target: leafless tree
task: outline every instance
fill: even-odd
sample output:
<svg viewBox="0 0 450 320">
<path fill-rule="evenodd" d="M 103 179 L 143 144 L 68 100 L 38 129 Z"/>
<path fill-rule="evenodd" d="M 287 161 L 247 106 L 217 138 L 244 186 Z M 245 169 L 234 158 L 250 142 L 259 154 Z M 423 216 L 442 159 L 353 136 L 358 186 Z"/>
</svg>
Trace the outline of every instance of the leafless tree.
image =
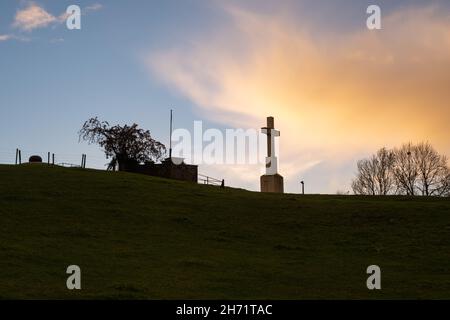
<svg viewBox="0 0 450 320">
<path fill-rule="evenodd" d="M 370 158 L 358 161 L 358 173 L 352 185 L 355 194 L 377 195 L 396 194 L 435 196 L 446 196 L 450 195 L 450 169 L 447 164 L 447 160 L 446 156 L 440 154 L 427 142 L 416 144 L 408 143 L 391 151 L 383 148 Z"/>
<path fill-rule="evenodd" d="M 397 188 L 397 193 L 404 193 L 407 195 L 415 195 L 417 190 L 416 189 L 416 184 L 419 174 L 417 168 L 416 160 L 417 158 L 415 154 L 416 150 L 412 143 L 408 143 L 398 148 L 394 149 L 394 158 L 393 173 L 395 180 Z"/>
<path fill-rule="evenodd" d="M 352 183 L 352 188 L 355 194 L 370 195 L 386 195 L 390 193 L 394 190 L 394 181 L 392 173 L 392 168 L 394 161 L 394 156 L 393 152 L 386 149 L 387 148 L 383 148 L 369 158 L 358 161 L 357 165 L 358 171 L 356 179 Z"/>
<path fill-rule="evenodd" d="M 446 192 L 445 187 L 444 188 L 447 172 L 448 174 L 447 159 L 444 155 L 440 155 L 429 143 L 420 143 L 414 147 L 415 165 L 416 163 L 418 174 L 419 174 L 418 179 L 417 187 L 421 194 L 426 196 L 441 195 Z"/>
</svg>

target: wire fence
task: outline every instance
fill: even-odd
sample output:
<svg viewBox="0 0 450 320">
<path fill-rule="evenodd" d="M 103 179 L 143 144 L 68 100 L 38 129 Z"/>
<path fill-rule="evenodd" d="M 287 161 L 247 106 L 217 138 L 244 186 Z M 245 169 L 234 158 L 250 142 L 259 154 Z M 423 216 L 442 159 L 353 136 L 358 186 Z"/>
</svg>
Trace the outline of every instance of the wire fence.
<svg viewBox="0 0 450 320">
<path fill-rule="evenodd" d="M 6 164 L 10 165 L 28 163 L 31 156 L 39 156 L 43 163 L 73 168 L 88 168 L 93 169 L 106 170 L 109 162 L 109 160 L 96 154 L 61 153 L 57 153 L 46 151 L 46 152 L 34 150 L 22 149 L 0 149 L 0 164 Z M 198 183 L 203 184 L 224 187 L 225 183 L 224 179 L 218 179 L 202 174 L 198 174 Z"/>
<path fill-rule="evenodd" d="M 224 187 L 225 185 L 224 179 L 217 179 L 206 175 L 200 174 L 198 174 L 198 183 L 202 184 L 213 185 L 217 186 Z"/>
<path fill-rule="evenodd" d="M 98 154 L 70 153 L 64 153 L 54 152 L 23 149 L 0 149 L 0 164 L 5 164 L 10 165 L 28 163 L 31 156 L 39 156 L 43 163 L 52 164 L 67 167 L 78 167 L 105 170 L 109 161 L 106 157 L 99 156 Z"/>
</svg>

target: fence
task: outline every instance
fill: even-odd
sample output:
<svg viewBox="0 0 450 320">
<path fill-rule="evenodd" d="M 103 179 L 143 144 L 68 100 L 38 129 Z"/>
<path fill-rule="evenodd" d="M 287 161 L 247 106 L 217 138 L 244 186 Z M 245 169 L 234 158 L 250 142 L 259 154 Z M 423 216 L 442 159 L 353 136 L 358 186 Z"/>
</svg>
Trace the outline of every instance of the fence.
<svg viewBox="0 0 450 320">
<path fill-rule="evenodd" d="M 198 183 L 202 184 L 213 185 L 217 186 L 224 187 L 225 185 L 224 179 L 220 180 L 220 179 L 213 178 L 202 174 L 198 174 Z"/>
<path fill-rule="evenodd" d="M 27 163 L 29 158 L 34 155 L 37 155 L 41 157 L 43 163 L 67 167 L 90 168 L 95 169 L 106 170 L 108 159 L 97 155 L 93 155 L 70 153 L 63 153 L 41 152 L 34 150 L 25 150 L 17 148 L 14 154 L 14 150 L 0 150 L 0 164 L 18 164 Z M 224 179 L 219 179 L 198 173 L 198 183 L 203 184 L 224 187 L 225 183 Z"/>
<path fill-rule="evenodd" d="M 96 169 L 105 169 L 108 162 L 106 158 L 95 154 L 87 155 L 88 154 L 66 153 L 61 153 L 45 152 L 33 150 L 19 149 L 19 148 L 14 151 L 13 149 L 8 150 L 6 149 L 0 149 L 0 164 L 20 164 L 29 162 L 29 157 L 38 155 L 42 159 L 42 163 L 67 167 L 89 168 Z"/>
</svg>

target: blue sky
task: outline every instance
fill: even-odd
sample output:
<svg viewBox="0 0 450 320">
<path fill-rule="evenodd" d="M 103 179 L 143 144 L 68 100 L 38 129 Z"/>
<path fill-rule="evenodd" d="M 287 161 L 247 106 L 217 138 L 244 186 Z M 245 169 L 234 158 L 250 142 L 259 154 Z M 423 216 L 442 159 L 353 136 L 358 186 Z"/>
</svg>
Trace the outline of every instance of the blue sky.
<svg viewBox="0 0 450 320">
<path fill-rule="evenodd" d="M 82 152 L 88 154 L 88 165 L 100 168 L 107 162 L 98 147 L 78 142 L 77 132 L 85 120 L 95 115 L 113 124 L 134 122 L 149 130 L 156 139 L 168 144 L 168 117 L 170 108 L 174 109 L 175 127 L 192 128 L 194 120 L 204 120 L 204 126 L 222 129 L 243 126 L 258 128 L 264 124 L 265 116 L 272 115 L 280 119 L 281 141 L 289 150 L 280 156 L 280 167 L 285 176 L 287 191 L 298 192 L 300 179 L 306 179 L 309 192 L 328 193 L 348 189 L 355 167 L 356 160 L 384 145 L 393 146 L 406 140 L 429 140 L 444 153 L 450 153 L 450 145 L 443 140 L 450 132 L 439 123 L 444 107 L 436 106 L 436 119 L 430 117 L 433 132 L 409 128 L 393 129 L 389 136 L 373 139 L 357 130 L 335 135 L 329 131 L 326 139 L 317 134 L 302 121 L 321 123 L 328 128 L 347 127 L 338 117 L 313 114 L 311 109 L 323 104 L 333 112 L 342 110 L 351 114 L 365 114 L 364 105 L 369 105 L 374 93 L 362 88 L 359 92 L 366 91 L 367 101 L 360 97 L 357 105 L 345 110 L 344 102 L 322 101 L 322 97 L 287 94 L 286 105 L 276 91 L 272 95 L 270 83 L 259 81 L 262 72 L 250 68 L 242 61 L 267 60 L 273 73 L 262 73 L 262 78 L 270 78 L 275 70 L 283 68 L 273 56 L 260 54 L 272 45 L 271 52 L 279 49 L 287 65 L 295 64 L 296 57 L 303 54 L 301 47 L 323 54 L 324 60 L 317 63 L 335 71 L 323 74 L 317 81 L 323 83 L 343 71 L 346 59 L 329 62 L 349 47 L 360 56 L 372 52 L 398 55 L 412 52 L 421 59 L 431 54 L 423 43 L 415 42 L 414 35 L 431 36 L 429 30 L 441 30 L 444 37 L 450 10 L 449 1 L 311 1 L 190 1 L 21 1 L 3 0 L 0 4 L 0 163 L 14 162 L 14 148 L 22 148 L 25 157 L 33 153 L 45 155 L 47 151 L 54 152 L 60 162 L 80 162 Z M 67 30 L 65 23 L 55 22 L 26 31 L 13 23 L 18 12 L 34 4 L 57 18 L 71 4 L 79 4 L 83 13 L 81 30 Z M 225 179 L 235 186 L 258 190 L 259 172 L 252 168 L 232 168 L 200 166 L 200 172 Z M 374 36 L 365 30 L 366 9 L 369 4 L 381 5 L 383 17 L 389 17 L 386 29 Z M 391 67 L 370 74 L 371 66 L 367 68 L 367 78 L 377 79 L 367 83 L 367 88 L 376 88 L 384 92 L 381 84 L 389 81 L 406 67 L 396 61 Z M 289 121 L 289 101 L 297 99 L 308 106 L 292 113 L 298 115 L 298 132 Z M 424 100 L 432 97 L 447 98 L 443 92 L 425 88 L 423 83 L 415 83 L 398 94 L 408 95 L 412 88 L 424 88 Z M 277 103 L 259 108 L 260 99 L 242 98 L 253 89 L 269 100 L 279 98 L 279 110 Z M 441 51 L 433 50 L 439 62 L 435 68 L 447 66 L 447 46 L 441 44 Z M 201 80 L 209 66 L 222 74 L 206 85 Z M 421 118 L 423 105 L 416 105 L 411 113 L 411 121 Z M 415 19 L 418 28 L 400 31 L 399 21 L 414 23 Z M 207 90 L 213 84 L 225 90 L 215 95 Z M 300 41 L 296 47 L 285 46 L 284 33 L 278 30 L 284 30 L 289 43 Z M 361 82 L 359 75 L 345 80 L 358 86 Z M 428 72 L 415 64 L 417 78 Z M 236 79 L 236 87 L 229 88 L 225 79 Z M 179 76 L 189 77 L 191 83 L 179 82 Z M 353 152 L 340 152 L 342 145 L 348 146 Z M 341 99 L 353 100 L 354 95 L 350 92 Z M 308 67 L 299 64 L 299 74 Z M 395 46 L 405 38 L 409 40 L 402 45 Z M 427 8 L 437 6 L 431 14 Z M 201 60 L 199 64 L 192 64 L 195 59 Z M 361 136 L 362 142 L 352 138 Z M 228 70 L 241 70 L 235 74 Z M 245 71 L 248 77 L 239 76 Z M 226 66 L 227 73 L 219 67 Z M 194 70 L 186 75 L 184 70 Z M 335 49 L 341 52 L 331 54 Z"/>
<path fill-rule="evenodd" d="M 14 33 L 29 39 L 25 41 L 13 40 L 0 42 L 0 85 L 3 91 L 0 96 L 1 142 L 2 151 L 14 150 L 18 147 L 27 150 L 80 154 L 87 149 L 97 157 L 102 156 L 97 147 L 90 148 L 85 144 L 78 144 L 77 132 L 85 120 L 92 116 L 98 116 L 113 123 L 125 123 L 136 122 L 145 128 L 149 128 L 155 137 L 166 143 L 169 108 L 173 107 L 176 111 L 176 124 L 186 126 L 194 119 L 189 101 L 176 95 L 153 79 L 144 70 L 140 55 L 147 50 L 168 46 L 173 41 L 183 41 L 188 28 L 194 30 L 202 27 L 189 17 L 196 10 L 191 3 L 185 1 L 182 7 L 174 2 L 158 2 L 136 1 L 131 7 L 116 2 L 110 2 L 97 11 L 82 16 L 82 30 L 67 30 L 63 24 L 36 29 L 30 32 L 21 32 L 11 27 L 16 11 L 27 5 L 14 1 L 1 1 L 0 34 Z M 42 1 L 35 2 L 54 15 L 60 15 L 73 1 Z M 87 1 L 79 1 L 80 8 L 95 4 Z"/>
</svg>

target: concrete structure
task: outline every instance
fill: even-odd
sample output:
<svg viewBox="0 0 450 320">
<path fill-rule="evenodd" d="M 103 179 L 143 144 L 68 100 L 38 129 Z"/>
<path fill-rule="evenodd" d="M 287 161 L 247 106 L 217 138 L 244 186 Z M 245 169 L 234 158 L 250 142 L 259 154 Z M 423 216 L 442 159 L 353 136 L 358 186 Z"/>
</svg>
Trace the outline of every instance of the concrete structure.
<svg viewBox="0 0 450 320">
<path fill-rule="evenodd" d="M 284 193 L 284 185 L 283 178 L 277 171 L 277 158 L 275 155 L 275 137 L 280 136 L 280 132 L 274 129 L 274 117 L 267 117 L 267 126 L 260 129 L 267 135 L 267 146 L 266 169 L 266 174 L 261 176 L 260 181 L 261 192 L 267 192 Z"/>
<path fill-rule="evenodd" d="M 126 171 L 160 177 L 171 179 L 187 181 L 193 182 L 197 183 L 198 179 L 198 165 L 188 165 L 183 162 L 180 164 L 174 164 L 170 158 L 166 158 L 163 162 L 158 164 L 154 163 L 139 164 L 126 169 Z"/>
</svg>

